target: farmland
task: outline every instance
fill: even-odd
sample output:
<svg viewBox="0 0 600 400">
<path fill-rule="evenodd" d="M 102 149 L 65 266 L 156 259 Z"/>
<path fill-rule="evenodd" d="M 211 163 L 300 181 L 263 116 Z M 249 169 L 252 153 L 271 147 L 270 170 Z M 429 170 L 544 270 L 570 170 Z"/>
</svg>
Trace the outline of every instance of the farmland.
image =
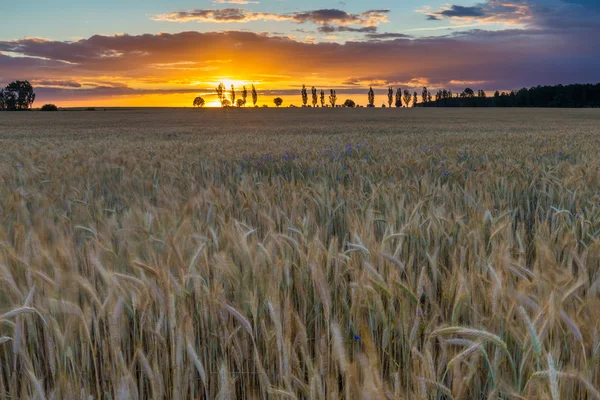
<svg viewBox="0 0 600 400">
<path fill-rule="evenodd" d="M 392 398 L 415 399 L 518 398 L 551 399 L 600 398 L 600 111 L 588 110 L 502 109 L 284 109 L 118 110 L 0 113 L 0 398 L 171 398 Z"/>
</svg>

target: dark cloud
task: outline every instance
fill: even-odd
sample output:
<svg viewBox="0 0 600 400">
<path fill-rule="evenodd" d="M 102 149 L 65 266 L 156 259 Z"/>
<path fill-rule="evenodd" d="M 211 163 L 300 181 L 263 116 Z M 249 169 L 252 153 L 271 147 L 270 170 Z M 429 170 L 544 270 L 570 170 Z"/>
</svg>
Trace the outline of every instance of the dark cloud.
<svg viewBox="0 0 600 400">
<path fill-rule="evenodd" d="M 42 80 L 32 80 L 32 84 L 37 86 L 54 87 L 80 88 L 82 85 L 78 82 L 70 80 L 65 81 L 63 80 L 46 80 L 40 79 Z"/>
<path fill-rule="evenodd" d="M 474 7 L 468 7 L 453 5 L 448 9 L 444 10 L 439 13 L 440 16 L 445 17 L 481 17 L 485 15 L 485 12 L 483 8 L 478 6 Z"/>
<path fill-rule="evenodd" d="M 241 23 L 260 20 L 269 21 L 287 21 L 299 24 L 310 22 L 321 25 L 330 25 L 332 24 L 344 26 L 351 25 L 376 26 L 383 22 L 387 22 L 388 9 L 371 10 L 358 14 L 351 14 L 339 9 L 323 9 L 301 12 L 282 14 L 263 12 L 255 12 L 237 8 L 228 8 L 226 9 L 198 9 L 187 11 L 180 11 L 154 16 L 153 20 L 175 22 L 188 22 L 192 21 L 201 22 L 226 23 L 236 22 Z"/>
<path fill-rule="evenodd" d="M 482 23 L 496 23 L 508 25 L 519 25 L 530 28 L 545 28 L 569 30 L 576 29 L 600 29 L 600 1 L 596 0 L 488 0 L 472 6 L 465 6 L 454 4 L 432 13 L 428 12 L 428 19 L 437 20 L 441 18 L 481 22 Z"/>
<path fill-rule="evenodd" d="M 441 18 L 435 15 L 427 15 L 427 18 L 425 19 L 432 21 L 437 21 L 441 20 Z"/>
</svg>

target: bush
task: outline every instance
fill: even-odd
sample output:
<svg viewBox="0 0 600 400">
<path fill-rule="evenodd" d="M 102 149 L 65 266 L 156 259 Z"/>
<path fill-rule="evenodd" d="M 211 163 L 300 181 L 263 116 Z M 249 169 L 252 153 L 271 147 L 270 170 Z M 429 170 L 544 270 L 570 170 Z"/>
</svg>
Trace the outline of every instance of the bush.
<svg viewBox="0 0 600 400">
<path fill-rule="evenodd" d="M 354 108 L 356 105 L 354 101 L 350 99 L 348 99 L 344 102 L 343 106 L 346 107 L 350 108 Z"/>
<path fill-rule="evenodd" d="M 46 104 L 42 106 L 40 110 L 43 111 L 58 111 L 58 107 L 56 105 L 52 104 Z"/>
<path fill-rule="evenodd" d="M 92 107 L 89 107 L 84 110 L 86 111 L 96 111 L 96 108 Z"/>
</svg>

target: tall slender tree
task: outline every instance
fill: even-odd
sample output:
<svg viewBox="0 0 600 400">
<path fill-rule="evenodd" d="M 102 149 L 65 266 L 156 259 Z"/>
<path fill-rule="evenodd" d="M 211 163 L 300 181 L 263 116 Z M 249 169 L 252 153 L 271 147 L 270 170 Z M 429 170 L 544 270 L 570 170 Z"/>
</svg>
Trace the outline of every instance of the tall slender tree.
<svg viewBox="0 0 600 400">
<path fill-rule="evenodd" d="M 311 89 L 312 99 L 312 104 L 313 108 L 317 107 L 318 99 L 317 93 L 317 89 L 313 86 Z"/>
<path fill-rule="evenodd" d="M 394 101 L 394 92 L 392 87 L 390 86 L 388 89 L 388 107 L 390 107 L 391 108 Z"/>
<path fill-rule="evenodd" d="M 252 85 L 252 89 L 251 93 L 253 102 L 253 104 L 256 108 L 258 97 L 258 95 L 255 87 L 253 83 Z"/>
<path fill-rule="evenodd" d="M 216 90 L 215 88 L 218 98 L 218 99 L 222 106 L 224 105 L 225 96 L 224 92 L 225 90 L 225 86 L 222 82 L 217 86 Z"/>
<path fill-rule="evenodd" d="M 6 101 L 4 90 L 5 89 L 0 89 L 0 110 L 5 110 L 7 106 Z"/>
<path fill-rule="evenodd" d="M 231 105 L 235 105 L 236 103 L 236 97 L 234 85 L 232 83 L 230 93 L 230 97 Z"/>
<path fill-rule="evenodd" d="M 242 92 L 241 92 L 243 103 L 242 105 L 245 107 L 247 100 L 247 91 L 246 86 L 243 86 Z"/>
<path fill-rule="evenodd" d="M 321 107 L 324 108 L 325 106 L 325 93 L 323 89 L 322 89 L 320 93 L 320 99 Z"/>
<path fill-rule="evenodd" d="M 371 86 L 370 89 L 368 93 L 368 107 L 374 107 L 375 95 L 373 90 Z"/>
<path fill-rule="evenodd" d="M 418 92 L 416 91 L 414 91 L 412 103 L 412 107 L 416 107 L 418 100 Z"/>
<path fill-rule="evenodd" d="M 331 105 L 332 108 L 335 108 L 337 99 L 336 91 L 332 89 L 330 91 L 329 101 Z"/>
<path fill-rule="evenodd" d="M 402 89 L 400 88 L 398 88 L 396 92 L 395 99 L 395 106 L 398 108 L 402 107 Z"/>
<path fill-rule="evenodd" d="M 427 87 L 423 87 L 422 94 L 422 101 L 424 106 L 427 101 L 428 97 L 428 91 Z"/>
<path fill-rule="evenodd" d="M 305 85 L 303 85 L 302 88 L 301 93 L 302 97 L 302 101 L 303 107 L 305 107 L 307 106 L 308 98 L 307 90 Z"/>
<path fill-rule="evenodd" d="M 403 92 L 403 101 L 406 107 L 410 107 L 411 99 L 412 101 L 412 96 L 409 90 L 405 89 Z"/>
</svg>

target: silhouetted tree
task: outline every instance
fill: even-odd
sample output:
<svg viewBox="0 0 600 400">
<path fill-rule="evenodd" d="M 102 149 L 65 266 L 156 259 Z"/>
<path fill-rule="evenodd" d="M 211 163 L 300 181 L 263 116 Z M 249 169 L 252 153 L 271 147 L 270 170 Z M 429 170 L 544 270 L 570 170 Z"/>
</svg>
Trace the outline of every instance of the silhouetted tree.
<svg viewBox="0 0 600 400">
<path fill-rule="evenodd" d="M 406 107 L 410 107 L 411 99 L 412 101 L 412 96 L 409 90 L 405 89 L 403 93 L 403 97 L 404 103 Z"/>
<path fill-rule="evenodd" d="M 322 89 L 320 93 L 320 99 L 321 107 L 325 107 L 325 93 L 323 89 Z"/>
<path fill-rule="evenodd" d="M 416 107 L 418 100 L 418 92 L 416 91 L 414 91 L 413 95 L 412 106 L 413 108 Z"/>
<path fill-rule="evenodd" d="M 278 97 L 273 100 L 273 101 L 276 106 L 279 107 L 283 104 L 283 99 L 282 99 L 279 97 Z"/>
<path fill-rule="evenodd" d="M 424 106 L 428 99 L 428 92 L 427 87 L 423 87 L 422 94 L 421 93 L 422 98 L 422 102 Z"/>
<path fill-rule="evenodd" d="M 35 94 L 32 85 L 27 81 L 14 81 L 7 85 L 4 91 L 3 96 L 6 109 L 11 111 L 18 110 L 26 110 L 32 107 L 35 100 Z"/>
<path fill-rule="evenodd" d="M 224 106 L 225 94 L 224 95 L 225 89 L 225 87 L 223 83 L 222 82 L 217 86 L 216 91 L 219 101 L 220 102 L 222 106 Z"/>
<path fill-rule="evenodd" d="M 317 107 L 318 99 L 317 93 L 317 89 L 313 86 L 311 89 L 312 99 L 312 105 L 313 107 Z"/>
<path fill-rule="evenodd" d="M 246 86 L 243 86 L 242 92 L 241 93 L 243 102 L 243 106 L 245 107 L 247 100 L 247 91 Z"/>
<path fill-rule="evenodd" d="M 203 107 L 205 104 L 205 100 L 201 97 L 196 97 L 193 102 L 193 106 L 196 107 Z"/>
<path fill-rule="evenodd" d="M 470 88 L 466 88 L 463 92 L 464 96 L 467 98 L 474 98 L 474 91 Z"/>
<path fill-rule="evenodd" d="M 302 101 L 303 107 L 305 107 L 307 106 L 308 98 L 307 90 L 305 85 L 303 85 L 302 88 L 301 93 L 302 97 Z"/>
<path fill-rule="evenodd" d="M 253 105 L 256 107 L 257 102 L 258 98 L 258 95 L 256 90 L 254 84 L 252 84 L 252 93 L 251 91 L 253 101 Z"/>
<path fill-rule="evenodd" d="M 40 110 L 43 111 L 58 111 L 58 107 L 56 105 L 52 104 L 46 104 L 42 106 Z"/>
<path fill-rule="evenodd" d="M 431 103 L 432 101 L 432 93 L 430 92 L 428 92 L 428 103 Z"/>
<path fill-rule="evenodd" d="M 4 89 L 0 89 L 0 111 L 5 110 L 7 106 L 6 101 Z"/>
<path fill-rule="evenodd" d="M 388 90 L 388 105 L 391 109 L 394 99 L 394 92 L 392 87 L 389 87 Z"/>
<path fill-rule="evenodd" d="M 329 101 L 332 107 L 335 108 L 337 99 L 336 91 L 332 89 L 330 91 Z"/>
<path fill-rule="evenodd" d="M 244 100 L 242 98 L 238 98 L 240 99 L 237 99 L 236 104 L 238 108 L 240 108 L 244 106 Z"/>
<path fill-rule="evenodd" d="M 375 95 L 373 90 L 371 86 L 370 89 L 368 93 L 368 107 L 374 107 Z"/>
<path fill-rule="evenodd" d="M 402 89 L 400 88 L 398 88 L 396 92 L 395 99 L 395 106 L 398 108 L 402 107 Z"/>
<path fill-rule="evenodd" d="M 223 107 L 227 107 L 231 106 L 231 102 L 227 99 L 223 99 L 222 105 Z"/>
<path fill-rule="evenodd" d="M 236 104 L 236 96 L 235 91 L 233 83 L 231 86 L 230 95 L 230 100 L 232 105 Z"/>
<path fill-rule="evenodd" d="M 348 99 L 344 102 L 343 106 L 346 107 L 350 108 L 354 108 L 356 105 L 354 101 L 350 99 Z"/>
</svg>

